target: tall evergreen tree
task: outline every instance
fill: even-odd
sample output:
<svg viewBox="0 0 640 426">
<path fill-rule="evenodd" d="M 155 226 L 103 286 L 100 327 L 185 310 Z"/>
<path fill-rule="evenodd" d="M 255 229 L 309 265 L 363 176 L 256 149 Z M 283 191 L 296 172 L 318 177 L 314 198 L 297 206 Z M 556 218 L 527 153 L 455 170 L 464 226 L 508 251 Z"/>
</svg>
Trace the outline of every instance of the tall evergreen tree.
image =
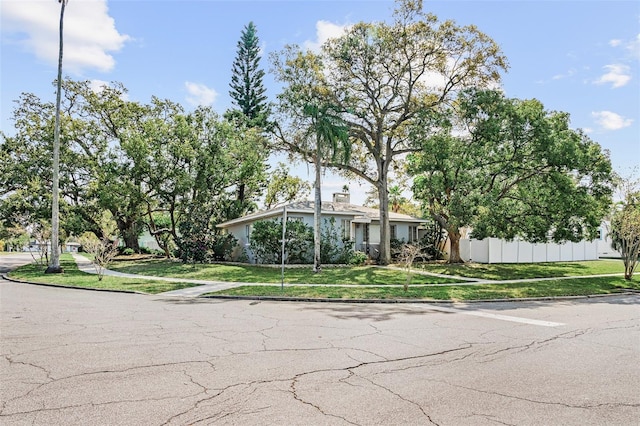
<svg viewBox="0 0 640 426">
<path fill-rule="evenodd" d="M 263 83 L 264 71 L 259 68 L 260 55 L 259 54 L 259 41 L 256 28 L 252 21 L 243 29 L 240 39 L 237 44 L 238 48 L 237 55 L 233 63 L 232 70 L 232 76 L 230 85 L 231 89 L 229 93 L 233 100 L 233 104 L 255 125 L 262 126 L 266 120 L 267 108 L 265 89 Z"/>
<path fill-rule="evenodd" d="M 264 71 L 259 68 L 260 57 L 259 52 L 259 41 L 255 25 L 251 21 L 243 30 L 237 45 L 238 49 L 232 68 L 231 89 L 229 93 L 232 98 L 235 108 L 227 112 L 225 116 L 230 122 L 235 122 L 238 127 L 244 129 L 251 128 L 264 129 L 267 123 L 268 109 L 263 83 Z M 251 185 L 252 178 L 258 170 L 251 169 L 244 172 L 237 182 L 236 198 L 231 215 L 240 216 L 254 209 L 253 197 L 262 189 Z M 258 169 L 265 171 L 268 152 L 264 144 L 263 156 Z"/>
</svg>

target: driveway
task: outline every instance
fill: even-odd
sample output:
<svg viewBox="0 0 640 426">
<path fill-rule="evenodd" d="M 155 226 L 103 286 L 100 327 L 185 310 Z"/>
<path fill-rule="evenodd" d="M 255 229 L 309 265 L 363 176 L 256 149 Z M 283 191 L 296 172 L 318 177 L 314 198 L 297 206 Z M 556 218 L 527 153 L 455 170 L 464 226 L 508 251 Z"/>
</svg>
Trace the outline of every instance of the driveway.
<svg viewBox="0 0 640 426">
<path fill-rule="evenodd" d="M 0 424 L 87 425 L 298 424 L 302 425 L 395 424 L 484 425 L 507 424 L 530 425 L 630 425 L 640 419 L 640 298 L 636 295 L 556 302 L 420 305 L 329 304 L 209 300 L 96 292 L 4 282 L 0 282 L 0 382 Z"/>
</svg>

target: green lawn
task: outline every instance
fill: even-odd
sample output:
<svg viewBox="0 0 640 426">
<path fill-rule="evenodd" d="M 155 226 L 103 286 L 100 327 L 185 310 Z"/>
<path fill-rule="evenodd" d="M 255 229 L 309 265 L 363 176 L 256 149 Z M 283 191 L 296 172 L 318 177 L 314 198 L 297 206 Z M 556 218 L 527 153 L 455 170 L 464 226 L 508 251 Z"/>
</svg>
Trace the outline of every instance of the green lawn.
<svg viewBox="0 0 640 426">
<path fill-rule="evenodd" d="M 617 293 L 626 288 L 640 289 L 640 278 L 636 277 L 632 282 L 627 282 L 621 277 L 605 277 L 601 278 L 588 278 L 542 281 L 514 284 L 499 284 L 464 286 L 420 287 L 410 286 L 406 293 L 401 287 L 374 288 L 368 287 L 359 287 L 355 288 L 286 286 L 283 291 L 278 286 L 246 286 L 210 293 L 212 295 L 256 296 L 287 297 L 351 299 L 363 298 L 368 299 L 420 299 L 443 300 L 470 300 L 570 296 L 593 295 Z"/>
<path fill-rule="evenodd" d="M 97 275 L 85 273 L 79 270 L 70 254 L 63 254 L 61 257 L 61 265 L 64 271 L 64 274 L 44 274 L 45 267 L 37 265 L 34 263 L 22 266 L 8 274 L 11 278 L 33 282 L 46 283 L 64 286 L 118 290 L 135 291 L 153 294 L 194 286 L 195 284 L 158 281 L 151 280 L 122 278 L 118 277 L 104 276 L 100 282 Z"/>
<path fill-rule="evenodd" d="M 122 272 L 146 275 L 220 281 L 225 281 L 251 283 L 281 283 L 281 269 L 277 268 L 248 265 L 208 264 L 185 265 L 180 262 L 163 259 L 152 259 L 140 261 L 124 261 L 116 262 L 109 268 Z M 285 269 L 285 283 L 292 284 L 375 284 L 379 285 L 392 284 L 404 284 L 406 280 L 406 272 L 372 266 L 360 267 L 325 267 L 320 274 L 314 274 L 311 267 L 289 268 Z M 429 284 L 452 283 L 460 282 L 459 280 L 412 274 L 412 284 Z"/>
<path fill-rule="evenodd" d="M 622 260 L 604 260 L 573 262 L 558 262 L 527 264 L 482 264 L 472 263 L 456 265 L 451 265 L 443 263 L 418 265 L 424 271 L 442 274 L 462 276 L 472 278 L 496 280 L 505 280 L 535 278 L 543 278 L 577 276 L 623 273 L 624 269 Z"/>
<path fill-rule="evenodd" d="M 389 286 L 405 284 L 406 272 L 370 266 L 360 267 L 325 268 L 321 274 L 314 274 L 309 267 L 286 269 L 284 292 L 277 286 L 244 286 L 211 294 L 259 296 L 352 299 L 412 299 L 457 300 L 500 299 L 536 297 L 569 296 L 607 294 L 618 292 L 625 288 L 640 290 L 640 273 L 630 283 L 621 277 L 605 277 L 539 281 L 520 283 L 465 286 L 455 284 L 456 280 L 414 274 L 408 292 L 401 287 Z M 153 259 L 151 260 L 121 261 L 113 264 L 111 269 L 132 273 L 180 278 L 261 283 L 279 283 L 281 279 L 280 269 L 247 265 L 214 264 L 210 265 L 184 265 L 180 262 Z M 428 264 L 423 267 L 429 271 L 489 279 L 508 279 L 617 273 L 622 272 L 622 262 L 618 260 L 540 264 L 460 265 Z M 153 294 L 193 286 L 192 284 L 105 276 L 100 282 L 96 275 L 79 272 L 70 254 L 64 254 L 60 260 L 65 274 L 44 274 L 44 267 L 33 264 L 24 266 L 10 273 L 12 278 L 68 286 L 136 291 Z M 350 287 L 295 286 L 301 284 L 353 284 L 362 286 Z M 452 285 L 433 287 L 417 287 L 416 284 L 446 284 Z M 365 284 L 375 284 L 383 287 L 364 287 Z"/>
</svg>

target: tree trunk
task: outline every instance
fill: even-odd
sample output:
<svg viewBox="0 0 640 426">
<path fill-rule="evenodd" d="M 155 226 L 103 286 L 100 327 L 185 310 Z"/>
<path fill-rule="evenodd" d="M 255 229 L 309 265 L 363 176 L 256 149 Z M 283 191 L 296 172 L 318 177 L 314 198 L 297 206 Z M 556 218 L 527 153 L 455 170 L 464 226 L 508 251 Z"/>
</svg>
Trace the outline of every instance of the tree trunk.
<svg viewBox="0 0 640 426">
<path fill-rule="evenodd" d="M 121 236 L 125 244 L 125 248 L 130 248 L 136 253 L 140 253 L 139 240 L 139 231 L 137 222 L 129 220 L 125 221 L 121 219 L 117 219 L 116 222 Z"/>
<path fill-rule="evenodd" d="M 380 174 L 380 179 L 378 183 L 379 203 L 380 225 L 379 264 L 382 265 L 387 265 L 391 262 L 390 241 L 389 203 L 387 179 L 387 175 L 386 171 Z"/>
<path fill-rule="evenodd" d="M 319 146 L 316 153 L 315 166 L 315 192 L 314 215 L 314 264 L 313 269 L 314 273 L 319 273 L 321 270 L 321 210 L 322 206 L 321 195 L 321 175 L 320 152 Z"/>
<path fill-rule="evenodd" d="M 447 230 L 450 242 L 450 250 L 449 259 L 448 263 L 464 263 L 464 261 L 460 255 L 460 242 L 461 236 L 460 231 L 456 228 L 451 228 Z"/>
</svg>

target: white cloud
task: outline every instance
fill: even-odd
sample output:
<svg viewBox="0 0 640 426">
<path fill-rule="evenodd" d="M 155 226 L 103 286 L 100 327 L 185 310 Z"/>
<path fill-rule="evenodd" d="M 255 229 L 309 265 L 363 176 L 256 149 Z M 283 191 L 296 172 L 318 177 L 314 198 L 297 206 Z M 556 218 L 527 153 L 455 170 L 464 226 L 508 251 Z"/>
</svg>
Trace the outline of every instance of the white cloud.
<svg viewBox="0 0 640 426">
<path fill-rule="evenodd" d="M 215 101 L 218 95 L 218 93 L 213 89 L 209 88 L 203 84 L 186 81 L 185 85 L 188 95 L 186 99 L 191 105 L 196 106 L 211 106 Z"/>
<path fill-rule="evenodd" d="M 573 69 L 569 69 L 566 73 L 562 74 L 558 74 L 553 76 L 552 79 L 554 80 L 558 80 L 571 77 L 575 75 L 577 71 L 576 70 L 575 68 L 571 68 Z"/>
<path fill-rule="evenodd" d="M 631 80 L 630 69 L 627 65 L 617 64 L 613 64 L 602 67 L 609 71 L 603 75 L 597 80 L 594 82 L 597 84 L 604 84 L 611 83 L 613 88 L 617 88 L 622 87 L 628 83 Z"/>
<path fill-rule="evenodd" d="M 620 45 L 622 42 L 622 40 L 618 39 L 613 39 L 609 41 L 609 45 L 612 47 L 616 47 Z"/>
<path fill-rule="evenodd" d="M 625 118 L 613 112 L 607 111 L 600 111 L 598 112 L 592 112 L 592 115 L 595 119 L 598 125 L 607 130 L 618 130 L 631 125 L 633 121 L 632 119 Z"/>
<path fill-rule="evenodd" d="M 344 34 L 347 29 L 352 25 L 349 24 L 339 25 L 323 20 L 321 20 L 316 22 L 316 40 L 314 41 L 308 40 L 303 43 L 303 48 L 314 51 L 319 51 L 321 46 L 329 39 L 338 37 Z"/>
<path fill-rule="evenodd" d="M 104 89 L 110 87 L 109 82 L 102 80 L 96 79 L 94 79 L 90 81 L 90 89 L 95 93 L 101 93 Z"/>
<path fill-rule="evenodd" d="M 107 0 L 72 0 L 65 7 L 63 40 L 64 44 L 63 66 L 65 70 L 80 74 L 85 69 L 96 69 L 103 72 L 111 71 L 116 63 L 111 53 L 121 50 L 130 37 L 119 33 L 115 27 L 115 20 L 108 14 Z M 59 42 L 58 38 L 59 32 L 60 5 L 57 1 L 17 0 L 2 0 L 0 7 L 3 41 L 17 43 L 40 59 L 57 67 Z"/>
</svg>

